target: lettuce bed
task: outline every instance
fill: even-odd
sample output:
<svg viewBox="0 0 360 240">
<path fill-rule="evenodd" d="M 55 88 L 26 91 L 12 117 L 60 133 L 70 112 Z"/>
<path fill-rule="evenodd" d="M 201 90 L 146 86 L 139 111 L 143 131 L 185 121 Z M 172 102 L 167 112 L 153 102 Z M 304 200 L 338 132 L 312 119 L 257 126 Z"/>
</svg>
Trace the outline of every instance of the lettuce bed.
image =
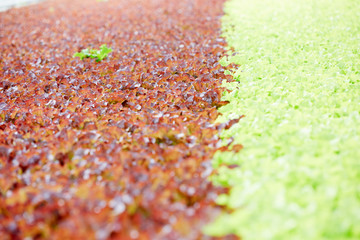
<svg viewBox="0 0 360 240">
<path fill-rule="evenodd" d="M 205 229 L 206 234 L 219 235 L 231 232 L 248 239 L 360 239 L 360 103 L 360 5 L 358 1 L 346 0 L 291 1 L 275 0 L 230 0 L 225 7 L 226 15 L 223 19 L 223 33 L 230 47 L 234 49 L 229 58 L 223 60 L 223 64 L 234 63 L 241 65 L 232 73 L 239 83 L 224 83 L 232 92 L 224 96 L 223 100 L 231 100 L 230 104 L 221 109 L 223 115 L 218 121 L 224 121 L 242 114 L 247 116 L 223 134 L 223 138 L 234 137 L 235 141 L 244 145 L 244 149 L 237 154 L 227 153 L 218 153 L 212 162 L 220 174 L 212 179 L 216 184 L 232 186 L 230 194 L 220 196 L 218 202 L 234 210 L 231 214 L 225 214 Z M 225 167 L 224 163 L 233 167 Z"/>
<path fill-rule="evenodd" d="M 225 52 L 225 42 L 219 38 L 221 25 L 219 16 L 223 13 L 223 0 L 185 0 L 112 0 L 99 2 L 94 0 L 55 0 L 32 6 L 0 12 L 0 239 L 62 239 L 67 240 L 146 239 L 194 239 L 211 240 L 201 232 L 202 226 L 216 216 L 220 209 L 215 204 L 216 195 L 227 190 L 212 184 L 207 177 L 212 173 L 211 162 L 213 155 L 220 144 L 219 131 L 230 126 L 233 121 L 226 124 L 213 124 L 218 115 L 217 108 L 225 104 L 220 100 L 224 88 L 220 86 L 223 79 L 232 79 L 218 63 Z M 72 56 L 77 52 L 82 52 L 83 60 Z"/>
</svg>

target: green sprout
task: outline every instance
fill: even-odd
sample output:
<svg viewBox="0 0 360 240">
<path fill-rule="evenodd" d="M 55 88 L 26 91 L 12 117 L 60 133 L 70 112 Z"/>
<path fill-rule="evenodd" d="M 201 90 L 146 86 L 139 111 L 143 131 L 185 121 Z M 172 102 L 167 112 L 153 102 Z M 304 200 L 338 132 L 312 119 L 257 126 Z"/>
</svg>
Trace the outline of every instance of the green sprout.
<svg viewBox="0 0 360 240">
<path fill-rule="evenodd" d="M 75 53 L 73 56 L 74 57 L 78 57 L 82 60 L 85 58 L 97 58 L 96 62 L 99 62 L 108 56 L 108 54 L 112 52 L 112 49 L 107 47 L 106 44 L 104 44 L 100 46 L 100 50 L 92 49 L 84 49 L 80 52 Z"/>
</svg>

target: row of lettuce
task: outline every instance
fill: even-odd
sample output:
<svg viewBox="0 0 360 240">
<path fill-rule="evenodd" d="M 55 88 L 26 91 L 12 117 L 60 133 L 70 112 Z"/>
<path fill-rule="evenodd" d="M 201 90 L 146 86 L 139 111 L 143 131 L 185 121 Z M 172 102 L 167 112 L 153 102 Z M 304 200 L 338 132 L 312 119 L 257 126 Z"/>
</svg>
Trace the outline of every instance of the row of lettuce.
<svg viewBox="0 0 360 240">
<path fill-rule="evenodd" d="M 360 45 L 360 4 L 355 0 L 251 0 L 229 0 L 226 5 L 223 20 L 223 34 L 233 51 L 229 51 L 229 58 L 223 59 L 222 64 L 235 63 L 241 65 L 231 73 L 237 81 L 232 83 L 223 83 L 232 91 L 224 96 L 224 100 L 231 100 L 230 104 L 221 109 L 222 115 L 217 121 L 223 121 L 245 115 L 239 123 L 222 134 L 223 139 L 233 137 L 236 143 L 244 144 L 244 149 L 237 154 L 229 153 L 216 154 L 213 163 L 219 174 L 211 179 L 217 184 L 231 187 L 231 193 L 219 196 L 218 203 L 226 206 L 231 210 L 203 229 L 207 234 L 219 236 L 231 233 L 241 236 L 246 240 L 278 239 L 360 239 Z M 229 168 L 223 165 L 237 164 L 237 168 Z"/>
</svg>

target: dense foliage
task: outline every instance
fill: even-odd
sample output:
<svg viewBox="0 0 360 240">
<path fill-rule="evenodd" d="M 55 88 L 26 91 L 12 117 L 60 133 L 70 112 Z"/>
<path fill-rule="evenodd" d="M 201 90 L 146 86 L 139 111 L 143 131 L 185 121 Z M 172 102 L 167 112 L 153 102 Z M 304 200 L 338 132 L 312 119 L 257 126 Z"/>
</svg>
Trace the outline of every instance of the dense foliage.
<svg viewBox="0 0 360 240">
<path fill-rule="evenodd" d="M 240 119 L 223 124 L 213 123 L 218 115 L 217 108 L 227 103 L 220 100 L 224 90 L 220 85 L 222 81 L 228 79 L 218 61 L 224 54 L 224 40 L 219 38 L 220 20 L 223 0 L 189 0 L 185 1 L 167 0 L 117 0 L 102 2 L 87 0 L 55 0 L 32 6 L 0 13 L 0 201 L 0 235 L 2 239 L 185 239 L 208 239 L 200 233 L 201 227 L 218 212 L 214 202 L 218 193 L 224 192 L 223 188 L 214 187 L 207 179 L 212 172 L 210 160 L 217 149 L 226 150 L 229 143 L 223 143 L 218 137 L 218 132 L 229 127 Z M 105 43 L 114 52 L 98 63 L 88 58 L 73 58 L 73 53 L 88 48 L 96 48 Z M 242 147 L 238 145 L 232 148 L 237 151 Z"/>
<path fill-rule="evenodd" d="M 360 147 L 360 53 L 360 6 L 358 1 L 350 0 L 291 0 L 287 1 L 279 0 L 232 0 L 227 3 L 223 23 L 224 36 L 233 50 L 233 56 L 223 60 L 223 63 L 234 62 L 241 65 L 238 69 L 233 69 L 233 75 L 240 82 L 227 84 L 228 88 L 234 90 L 223 98 L 232 101 L 220 111 L 225 114 L 218 120 L 224 120 L 242 114 L 247 116 L 223 135 L 223 138 L 234 137 L 235 141 L 244 145 L 244 149 L 237 154 L 228 153 L 218 154 L 214 161 L 215 167 L 225 163 L 240 166 L 232 169 L 221 166 L 218 170 L 220 174 L 214 181 L 225 186 L 232 186 L 230 194 L 221 196 L 217 201 L 234 210 L 231 214 L 225 215 L 208 228 L 206 232 L 216 234 L 235 233 L 247 239 L 293 239 L 360 239 Z"/>
</svg>

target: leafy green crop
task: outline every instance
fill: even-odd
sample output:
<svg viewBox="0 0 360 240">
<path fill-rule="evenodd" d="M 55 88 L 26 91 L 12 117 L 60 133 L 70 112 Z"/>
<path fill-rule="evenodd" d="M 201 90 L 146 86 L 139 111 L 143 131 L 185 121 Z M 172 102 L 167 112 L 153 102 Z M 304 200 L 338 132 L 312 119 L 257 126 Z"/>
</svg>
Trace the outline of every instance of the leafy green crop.
<svg viewBox="0 0 360 240">
<path fill-rule="evenodd" d="M 214 183 L 232 187 L 230 193 L 219 197 L 218 202 L 234 210 L 229 214 L 224 214 L 204 229 L 205 233 L 215 235 L 234 233 L 246 240 L 331 239 L 360 239 L 360 50 L 360 3 L 354 0 L 230 0 L 226 6 L 223 22 L 223 33 L 229 45 L 235 49 L 221 64 L 233 62 L 241 65 L 231 73 L 238 82 L 232 83 L 224 83 L 232 92 L 225 95 L 223 100 L 230 100 L 230 104 L 221 109 L 222 115 L 218 121 L 225 121 L 243 114 L 247 117 L 222 134 L 222 138 L 234 137 L 236 143 L 244 144 L 244 149 L 237 154 L 227 153 L 217 153 L 213 161 L 214 167 L 218 169 L 219 174 L 213 178 Z M 239 168 L 227 168 L 224 164 L 238 164 Z"/>
<path fill-rule="evenodd" d="M 80 52 L 75 53 L 73 56 L 74 57 L 78 57 L 82 60 L 85 58 L 97 58 L 97 60 L 95 61 L 99 62 L 108 56 L 108 54 L 112 52 L 112 49 L 107 47 L 106 44 L 104 44 L 100 46 L 100 50 L 92 49 L 84 49 Z"/>
</svg>

